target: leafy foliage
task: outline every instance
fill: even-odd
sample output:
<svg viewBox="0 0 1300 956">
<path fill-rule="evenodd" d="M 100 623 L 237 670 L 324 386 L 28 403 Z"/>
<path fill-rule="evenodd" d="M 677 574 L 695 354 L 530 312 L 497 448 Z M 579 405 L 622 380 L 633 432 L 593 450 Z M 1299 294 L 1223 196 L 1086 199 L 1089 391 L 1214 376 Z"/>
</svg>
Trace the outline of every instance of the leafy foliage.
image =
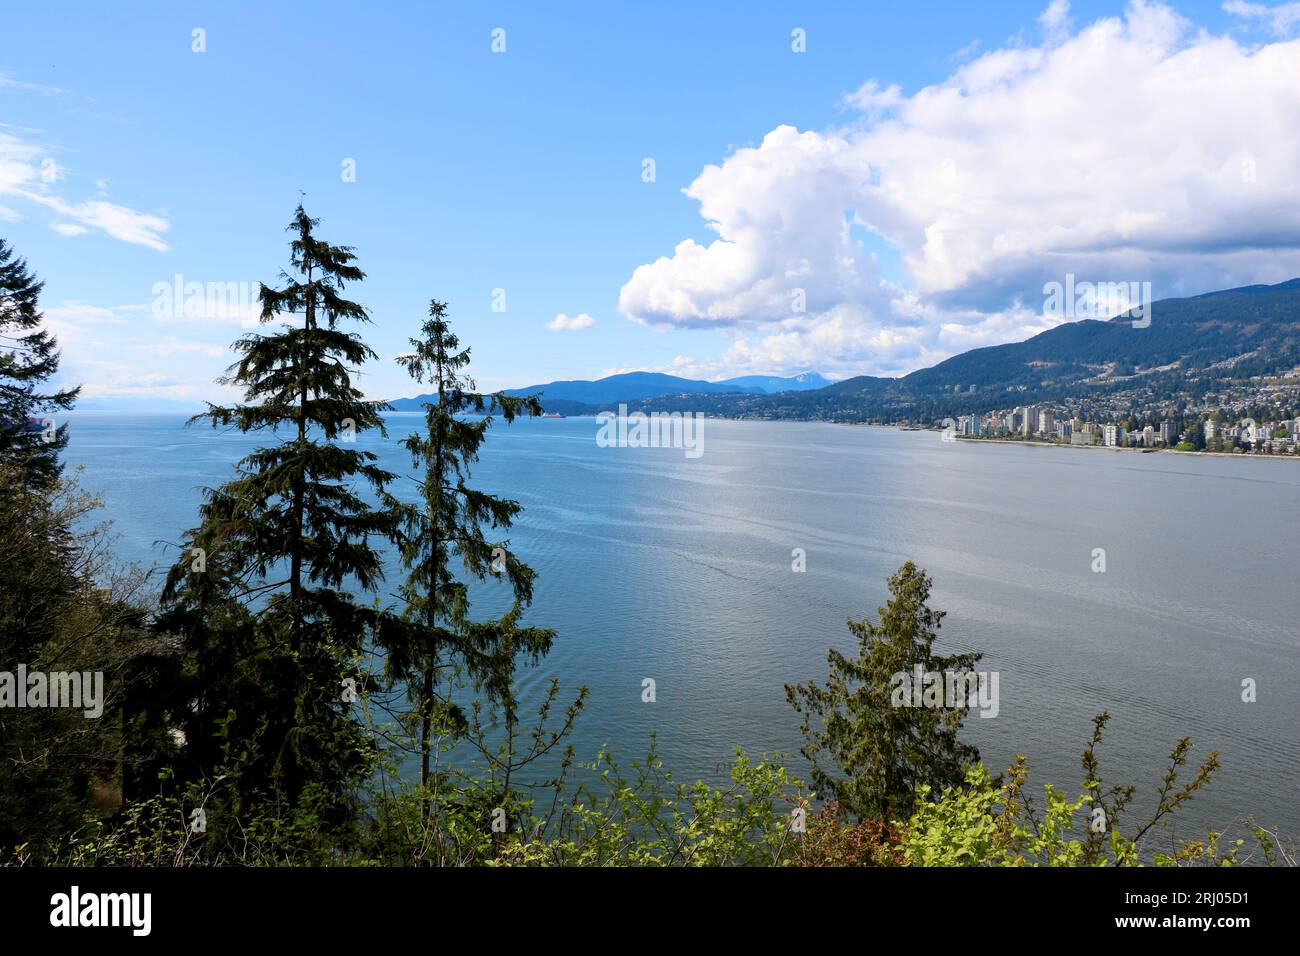
<svg viewBox="0 0 1300 956">
<path fill-rule="evenodd" d="M 1211 752 L 1189 780 L 1179 785 L 1180 774 L 1186 767 L 1191 744 L 1186 737 L 1172 748 L 1169 765 L 1157 791 L 1155 808 L 1146 820 L 1125 834 L 1120 823 L 1136 791 L 1132 786 L 1103 787 L 1097 751 L 1110 715 L 1103 713 L 1094 719 L 1093 733 L 1082 758 L 1083 792 L 1072 799 L 1050 784 L 1044 784 L 1045 811 L 1038 813 L 1026 789 L 1028 766 L 1020 755 L 1004 777 L 995 781 L 981 764 L 967 768 L 963 785 L 945 788 L 938 800 L 921 799 L 907 824 L 901 847 L 909 866 L 1140 866 L 1139 842 L 1208 784 L 1219 765 L 1217 753 Z M 1168 854 L 1152 850 L 1149 859 L 1157 865 L 1231 865 L 1240 861 L 1241 838 L 1224 848 L 1222 832 L 1208 831 L 1206 841 L 1177 841 Z M 1248 824 L 1266 861 L 1274 846 L 1268 833 Z M 923 786 L 921 797 L 930 797 L 929 785 Z"/>
<path fill-rule="evenodd" d="M 97 717 L 85 717 L 85 708 L 46 707 L 28 708 L 0 707 L 0 852 L 22 844 L 37 859 L 51 852 L 59 839 L 88 812 L 110 812 L 119 803 L 127 778 L 167 744 L 140 719 L 136 703 L 152 684 L 151 662 L 167 659 L 168 650 L 145 630 L 148 607 L 144 577 L 133 569 L 118 569 L 111 557 L 112 538 L 105 523 L 94 523 L 100 503 L 65 475 L 43 493 L 23 489 L 21 479 L 8 480 L 22 467 L 10 461 L 0 465 L 0 663 L 10 675 L 19 663 L 30 672 L 78 674 L 83 683 L 100 675 Z"/>
<path fill-rule="evenodd" d="M 60 358 L 55 338 L 41 326 L 43 317 L 38 304 L 43 286 L 4 240 L 0 238 L 0 463 L 8 463 L 5 480 L 15 486 L 50 488 L 61 472 L 59 456 L 68 441 L 67 422 L 56 426 L 44 416 L 71 409 L 80 389 L 47 389 L 43 385 L 58 372 Z"/>
<path fill-rule="evenodd" d="M 968 672 L 981 657 L 977 653 L 938 657 L 932 650 L 944 613 L 928 608 L 931 581 L 924 572 L 909 561 L 888 581 L 891 598 L 887 606 L 879 609 L 879 622 L 849 620 L 848 625 L 858 643 L 858 658 L 852 659 L 833 648 L 828 652 L 829 677 L 824 688 L 814 682 L 786 687 L 787 700 L 803 716 L 804 754 L 812 764 L 812 780 L 819 794 L 835 799 L 844 810 L 862 819 L 892 819 L 909 814 L 921 787 L 936 789 L 960 783 L 965 766 L 978 760 L 978 750 L 956 739 L 968 706 L 967 698 L 933 707 L 895 706 L 890 692 L 895 674 L 911 675 L 918 666 L 925 672 Z"/>
</svg>

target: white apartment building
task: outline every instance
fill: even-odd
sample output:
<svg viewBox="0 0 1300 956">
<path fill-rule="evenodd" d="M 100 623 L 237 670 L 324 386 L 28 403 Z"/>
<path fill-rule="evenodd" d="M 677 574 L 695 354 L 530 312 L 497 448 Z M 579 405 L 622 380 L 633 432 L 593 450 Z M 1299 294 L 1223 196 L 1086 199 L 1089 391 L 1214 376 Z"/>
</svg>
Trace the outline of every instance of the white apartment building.
<svg viewBox="0 0 1300 956">
<path fill-rule="evenodd" d="M 1021 420 L 1021 429 L 1023 437 L 1028 437 L 1035 433 L 1038 422 L 1039 410 L 1037 406 L 1027 406 L 1017 410 L 1022 413 Z"/>
</svg>

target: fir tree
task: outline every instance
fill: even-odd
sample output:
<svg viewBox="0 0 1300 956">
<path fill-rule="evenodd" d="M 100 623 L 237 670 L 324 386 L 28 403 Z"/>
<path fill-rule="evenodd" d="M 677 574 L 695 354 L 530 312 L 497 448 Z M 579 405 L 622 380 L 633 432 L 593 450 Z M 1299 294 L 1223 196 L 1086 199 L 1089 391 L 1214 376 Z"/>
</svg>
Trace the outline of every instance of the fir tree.
<svg viewBox="0 0 1300 956">
<path fill-rule="evenodd" d="M 4 240 L 0 238 L 0 462 L 18 466 L 9 470 L 10 477 L 28 487 L 49 489 L 62 471 L 58 456 L 67 445 L 67 424 L 56 425 L 48 416 L 71 408 L 80 389 L 48 390 L 42 386 L 57 373 L 60 357 L 55 338 L 42 325 L 39 296 L 43 286 Z"/>
<path fill-rule="evenodd" d="M 239 780 L 240 799 L 264 790 L 295 804 L 309 784 L 336 798 L 367 766 L 369 749 L 351 713 L 348 680 L 362 682 L 354 666 L 377 612 L 354 601 L 348 589 L 374 590 L 383 574 L 375 543 L 393 533 L 392 515 L 360 497 L 364 485 L 380 496 L 393 476 L 376 465 L 376 455 L 350 447 L 357 434 L 373 429 L 383 436 L 382 404 L 366 400 L 352 382 L 361 364 L 377 357 L 356 333 L 339 327 L 344 321 L 369 322 L 365 308 L 344 297 L 345 286 L 365 278 L 350 247 L 332 245 L 314 235 L 317 224 L 299 205 L 290 226 L 292 272 L 282 273 L 282 288 L 261 287 L 262 324 L 292 318 L 273 334 L 248 334 L 233 345 L 241 356 L 221 381 L 243 388 L 244 403 L 210 408 L 193 420 L 273 438 L 238 462 L 234 479 L 206 493 L 198 527 L 190 532 L 180 560 L 171 570 L 163 595 L 173 610 L 164 625 L 186 631 L 195 696 L 182 716 L 190 759 L 205 772 L 218 763 Z"/>
<path fill-rule="evenodd" d="M 506 540 L 488 540 L 488 532 L 509 529 L 522 506 L 468 487 L 465 483 L 497 412 L 509 423 L 521 414 L 540 415 L 542 410 L 536 396 L 479 395 L 473 380 L 461 374 L 471 359 L 449 327 L 446 303 L 433 300 L 420 339 L 410 339 L 414 352 L 398 359 L 417 381 L 434 384 L 437 399 L 425 404 L 425 433 L 411 435 L 403 442 L 417 467 L 423 468 L 419 504 L 400 507 L 403 520 L 402 560 L 409 573 L 401 589 L 409 626 L 386 648 L 389 677 L 406 684 L 418 718 L 422 783 L 429 782 L 431 737 L 435 727 L 457 735 L 467 727 L 464 712 L 439 685 L 453 671 L 465 675 L 504 711 L 507 726 L 515 724 L 515 701 L 511 689 L 516 659 L 522 655 L 535 661 L 549 650 L 555 633 L 548 629 L 519 626 L 520 617 L 531 600 L 535 572 L 516 557 Z M 513 607 L 500 618 L 477 622 L 471 619 L 468 579 L 482 581 L 492 576 L 503 577 L 513 591 Z"/>
<path fill-rule="evenodd" d="M 863 819 L 906 820 L 912 812 L 915 790 L 928 783 L 936 794 L 963 782 L 964 768 L 979 760 L 978 750 L 957 740 L 957 734 L 968 708 L 966 697 L 951 706 L 894 706 L 894 675 L 905 674 L 910 681 L 918 664 L 926 672 L 968 672 L 982 655 L 936 656 L 931 649 L 945 613 L 928 608 L 931 580 L 909 560 L 889 581 L 891 599 L 886 607 L 878 609 L 879 625 L 867 619 L 847 622 L 859 645 L 858 659 L 849 659 L 833 648 L 828 652 L 829 676 L 825 688 L 813 682 L 786 687 L 787 701 L 803 715 L 804 755 L 812 764 L 812 781 L 820 797 L 837 800 L 841 807 Z"/>
</svg>

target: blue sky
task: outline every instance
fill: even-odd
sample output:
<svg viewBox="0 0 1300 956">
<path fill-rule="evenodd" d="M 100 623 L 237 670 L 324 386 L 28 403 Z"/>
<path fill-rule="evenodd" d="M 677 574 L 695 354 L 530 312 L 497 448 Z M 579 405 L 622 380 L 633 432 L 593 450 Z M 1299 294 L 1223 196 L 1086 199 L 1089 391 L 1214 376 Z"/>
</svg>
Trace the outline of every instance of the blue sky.
<svg viewBox="0 0 1300 956">
<path fill-rule="evenodd" d="M 273 282 L 286 261 L 285 227 L 301 192 L 325 239 L 355 246 L 368 279 L 354 290 L 375 319 L 366 336 L 382 357 L 361 382 L 372 398 L 415 392 L 393 362 L 434 297 L 447 300 L 482 386 L 507 387 L 643 367 L 708 378 L 754 373 L 899 374 L 971 347 L 1024 337 L 1044 327 L 1040 286 L 1070 270 L 1098 279 L 1151 280 L 1158 296 L 1299 275 L 1300 5 L 1041 3 L 828 4 L 752 3 L 541 4 L 61 4 L 10 8 L 0 42 L 0 230 L 47 283 L 43 304 L 64 345 L 67 377 L 85 384 L 88 402 L 191 401 L 223 394 L 211 381 L 228 363 L 239 316 L 159 319 L 151 310 L 157 282 Z M 792 30 L 805 30 L 806 53 L 792 50 Z M 495 28 L 505 30 L 505 52 L 491 50 Z M 205 52 L 192 51 L 194 29 L 204 30 Z M 505 290 L 505 312 L 492 311 L 496 289 Z"/>
</svg>

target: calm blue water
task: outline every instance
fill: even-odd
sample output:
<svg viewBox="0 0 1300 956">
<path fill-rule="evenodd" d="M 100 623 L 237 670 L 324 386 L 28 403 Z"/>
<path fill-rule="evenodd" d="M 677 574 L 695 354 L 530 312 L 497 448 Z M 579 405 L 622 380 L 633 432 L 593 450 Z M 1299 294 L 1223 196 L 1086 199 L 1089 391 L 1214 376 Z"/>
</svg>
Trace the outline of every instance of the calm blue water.
<svg viewBox="0 0 1300 956">
<path fill-rule="evenodd" d="M 941 442 L 935 433 L 798 423 L 706 422 L 704 456 L 689 461 L 680 449 L 598 448 L 594 419 L 565 419 L 495 426 L 475 476 L 477 486 L 518 499 L 526 509 L 512 536 L 513 547 L 540 572 L 530 622 L 559 630 L 552 655 L 521 678 L 534 693 L 556 675 L 569 687 L 587 683 L 593 695 L 575 736 L 581 760 L 606 743 L 624 760 L 640 756 L 654 731 L 666 764 L 679 779 L 719 780 L 735 749 L 785 752 L 800 771 L 798 718 L 784 701 L 784 683 L 825 677 L 827 647 L 854 650 L 845 619 L 870 614 L 887 599 L 885 580 L 908 558 L 934 576 L 933 605 L 947 611 L 938 650 L 984 652 L 980 668 L 1000 672 L 1000 715 L 968 718 L 965 735 L 996 769 L 1025 752 L 1036 780 L 1078 788 L 1080 755 L 1095 712 L 1114 715 L 1101 759 L 1108 783 L 1133 783 L 1150 796 L 1174 741 L 1191 735 L 1197 757 L 1219 749 L 1224 769 L 1175 830 L 1183 838 L 1247 814 L 1300 834 L 1300 587 L 1300 463 Z M 201 487 L 221 483 L 252 439 L 183 425 L 181 418 L 82 413 L 73 419 L 69 463 L 85 465 L 84 484 L 102 494 L 119 533 L 121 557 L 147 565 L 170 563 L 158 540 L 175 542 L 194 521 Z M 389 416 L 390 441 L 361 436 L 393 472 L 413 473 L 395 442 L 421 422 L 412 412 Z M 1258 682 L 1258 702 L 1241 702 L 1241 681 Z M 641 703 L 642 679 L 656 680 L 657 702 Z M 794 547 L 807 551 L 807 573 L 790 570 Z M 1094 548 L 1106 549 L 1107 573 L 1092 572 Z"/>
</svg>

